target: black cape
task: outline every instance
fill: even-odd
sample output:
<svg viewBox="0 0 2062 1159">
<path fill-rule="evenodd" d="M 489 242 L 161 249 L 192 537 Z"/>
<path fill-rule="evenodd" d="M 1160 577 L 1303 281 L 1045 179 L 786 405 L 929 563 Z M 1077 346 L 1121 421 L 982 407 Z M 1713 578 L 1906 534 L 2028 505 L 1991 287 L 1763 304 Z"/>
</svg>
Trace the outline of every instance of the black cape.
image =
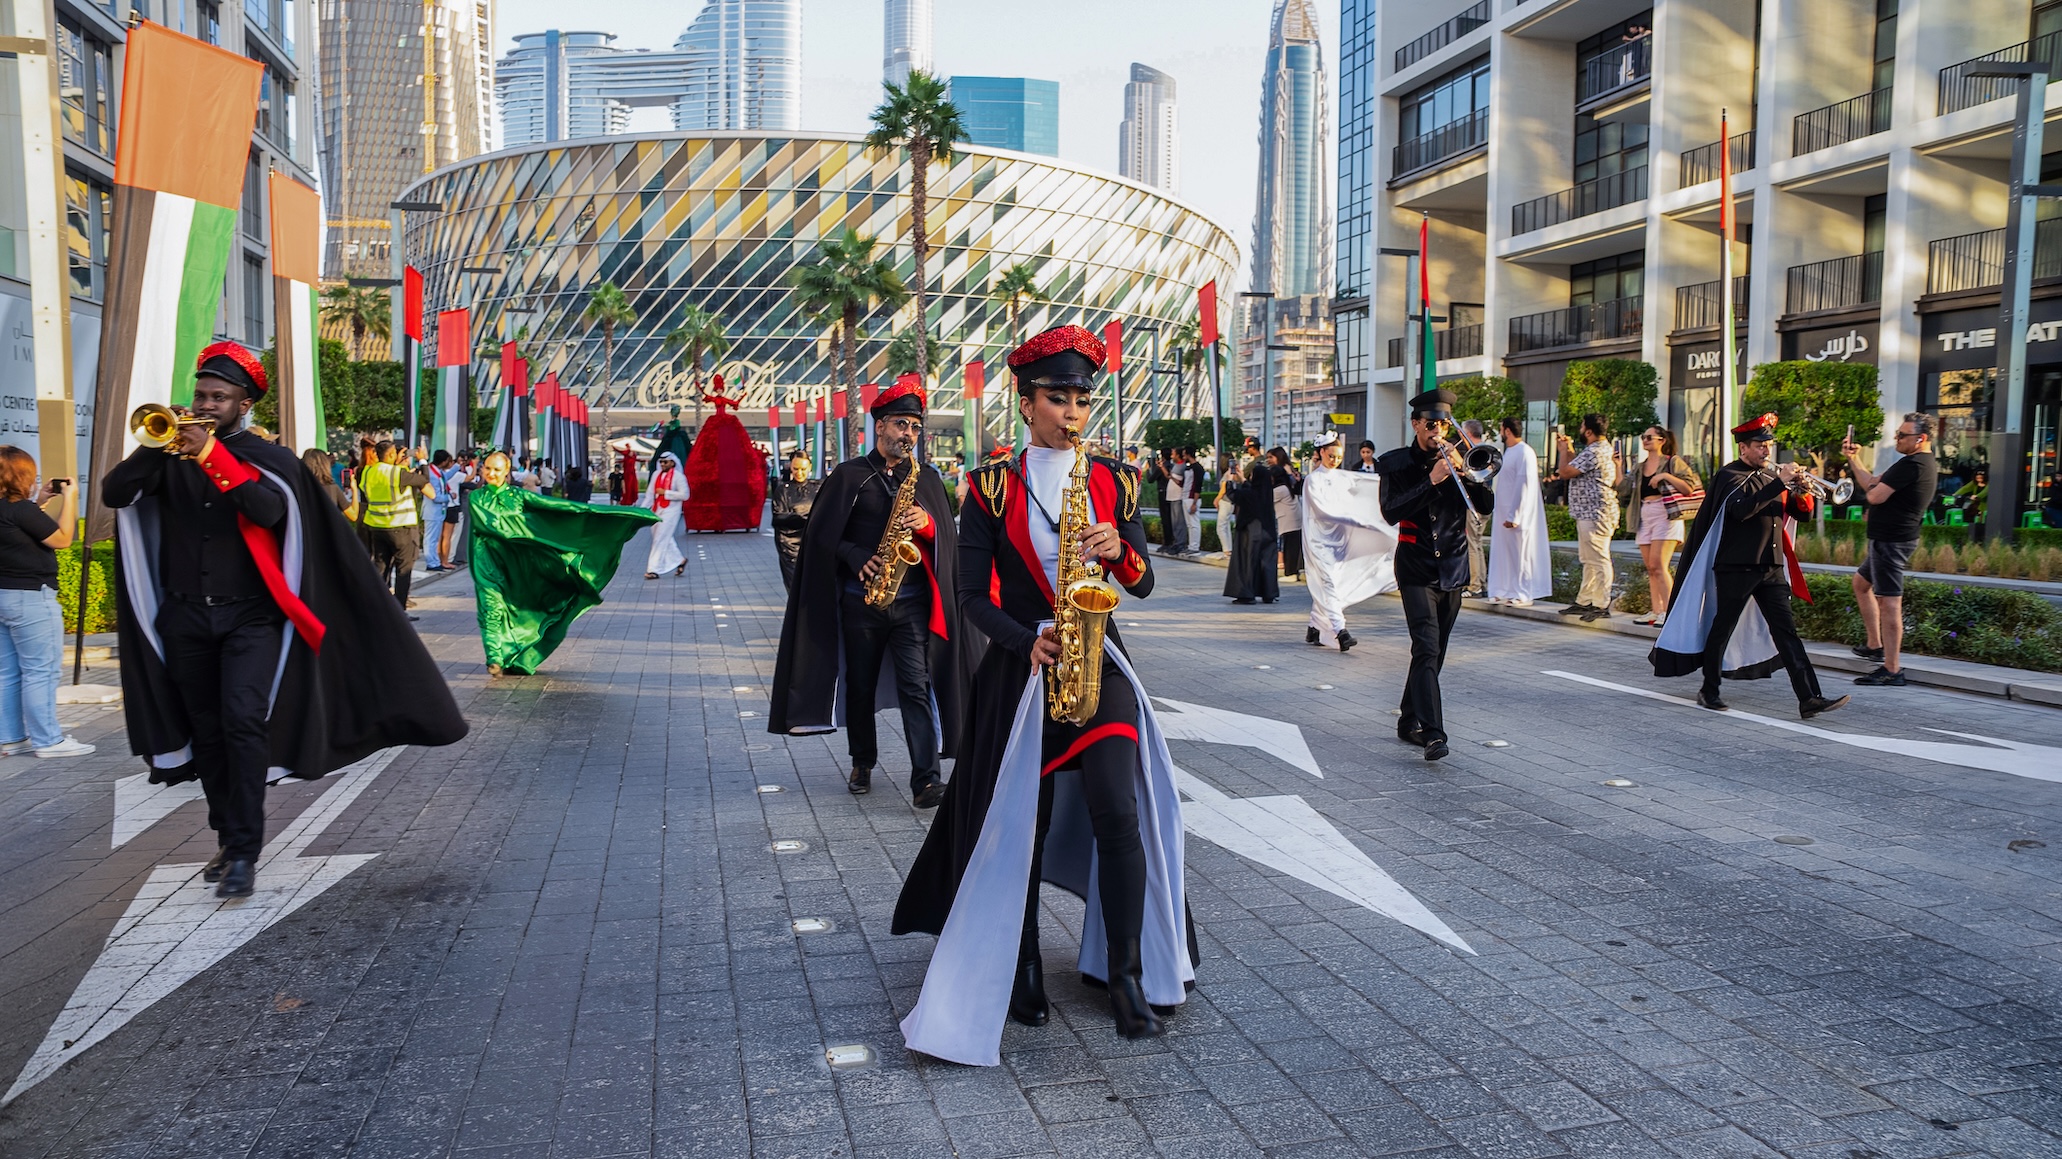
<svg viewBox="0 0 2062 1159">
<path fill-rule="evenodd" d="M 255 486 L 275 486 L 289 495 L 288 519 L 279 536 L 284 580 L 326 629 L 318 654 L 288 620 L 283 627 L 284 660 L 269 714 L 272 774 L 312 780 L 393 745 L 443 746 L 461 740 L 469 731 L 440 670 L 373 567 L 350 523 L 295 454 L 244 432 L 222 439 L 224 447 L 264 476 Z M 125 718 L 131 750 L 151 767 L 151 783 L 176 783 L 196 779 L 186 704 L 164 665 L 153 622 L 163 594 L 157 571 L 161 502 L 152 495 L 118 511 L 115 590 Z"/>
<path fill-rule="evenodd" d="M 859 490 L 874 471 L 863 457 L 841 463 L 822 483 L 806 524 L 782 626 L 771 695 L 768 731 L 777 735 L 833 731 L 847 720 L 841 625 L 841 582 L 837 554 Z M 915 492 L 916 503 L 932 518 L 935 529 L 926 560 L 934 582 L 934 620 L 942 613 L 946 636 L 929 636 L 929 668 L 944 757 L 958 754 L 967 675 L 985 643 L 964 624 L 954 597 L 958 548 L 956 524 L 939 473 L 922 464 Z M 892 710 L 896 703 L 891 657 L 884 657 L 884 678 L 877 683 L 877 703 L 866 711 Z"/>
<path fill-rule="evenodd" d="M 1723 534 L 1722 511 L 1733 496 L 1754 474 L 1735 463 L 1720 468 L 1706 484 L 1706 494 L 1677 558 L 1673 587 L 1679 597 L 1697 564 L 1697 555 L 1709 537 Z M 1705 648 L 1694 651 L 1676 651 L 1663 648 L 1658 644 L 1650 650 L 1649 660 L 1656 677 L 1672 678 L 1701 673 Z M 1722 678 L 1734 680 L 1768 679 L 1780 665 L 1780 660 L 1773 656 L 1766 660 L 1722 671 Z M 1708 639 L 1702 631 L 1694 638 L 1708 647 Z M 1671 599 L 1670 615 L 1676 614 L 1676 599 Z M 1704 570 L 1708 573 L 1711 564 L 1707 560 Z"/>
</svg>

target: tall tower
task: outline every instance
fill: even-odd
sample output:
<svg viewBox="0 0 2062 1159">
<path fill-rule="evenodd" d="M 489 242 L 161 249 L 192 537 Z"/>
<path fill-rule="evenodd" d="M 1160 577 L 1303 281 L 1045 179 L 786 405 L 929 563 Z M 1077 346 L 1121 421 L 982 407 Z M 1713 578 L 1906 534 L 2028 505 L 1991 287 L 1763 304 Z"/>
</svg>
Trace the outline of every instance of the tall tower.
<svg viewBox="0 0 2062 1159">
<path fill-rule="evenodd" d="M 802 17 L 801 0 L 707 0 L 700 12 L 675 43 L 674 52 L 695 54 L 686 95 L 672 107 L 678 130 L 761 130 L 792 131 L 800 129 Z"/>
<path fill-rule="evenodd" d="M 1254 233 L 1252 289 L 1282 296 L 1330 295 L 1331 229 L 1326 168 L 1326 81 L 1312 0 L 1277 0 L 1261 92 L 1259 131 L 1259 166 Z"/>
<path fill-rule="evenodd" d="M 911 70 L 932 71 L 932 0 L 885 0 L 883 82 L 901 86 Z"/>
<path fill-rule="evenodd" d="M 321 164 L 326 222 L 325 276 L 388 276 L 390 201 L 425 172 L 492 150 L 492 0 L 353 0 L 319 7 L 321 134 Z"/>
<path fill-rule="evenodd" d="M 1170 75 L 1134 61 L 1124 93 L 1124 118 L 1120 126 L 1119 175 L 1172 194 L 1179 194 L 1179 147 L 1176 84 Z"/>
<path fill-rule="evenodd" d="M 495 80 L 502 113 L 503 148 L 625 132 L 633 109 L 641 107 L 676 107 L 690 93 L 696 66 L 705 59 L 702 53 L 687 51 L 660 52 L 616 49 L 612 33 L 551 30 L 515 36 L 517 47 L 501 59 Z"/>
</svg>

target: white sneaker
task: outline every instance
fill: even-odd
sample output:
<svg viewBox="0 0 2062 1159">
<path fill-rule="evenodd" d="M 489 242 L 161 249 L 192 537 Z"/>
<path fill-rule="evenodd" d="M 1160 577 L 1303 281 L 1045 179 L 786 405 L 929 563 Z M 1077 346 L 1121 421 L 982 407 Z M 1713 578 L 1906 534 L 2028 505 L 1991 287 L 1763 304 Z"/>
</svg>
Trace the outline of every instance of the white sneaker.
<svg viewBox="0 0 2062 1159">
<path fill-rule="evenodd" d="M 96 751 L 96 746 L 78 741 L 70 736 L 65 736 L 59 743 L 35 749 L 35 755 L 40 758 L 56 758 L 88 755 Z"/>
<path fill-rule="evenodd" d="M 28 739 L 4 743 L 0 743 L 0 757 L 22 755 L 32 750 L 34 746 Z"/>
</svg>

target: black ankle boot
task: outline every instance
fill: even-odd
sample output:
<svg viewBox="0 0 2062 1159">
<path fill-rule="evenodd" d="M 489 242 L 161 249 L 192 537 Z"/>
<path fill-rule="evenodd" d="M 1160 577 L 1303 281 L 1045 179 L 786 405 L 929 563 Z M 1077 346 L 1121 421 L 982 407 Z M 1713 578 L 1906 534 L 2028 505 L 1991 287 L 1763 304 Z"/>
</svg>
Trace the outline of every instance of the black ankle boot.
<svg viewBox="0 0 2062 1159">
<path fill-rule="evenodd" d="M 1142 958 L 1139 941 L 1132 939 L 1122 943 L 1112 942 L 1109 948 L 1109 973 L 1108 990 L 1115 1029 L 1120 1036 L 1129 1039 L 1160 1037 L 1165 1029 L 1141 990 Z"/>
<path fill-rule="evenodd" d="M 1021 1024 L 1035 1027 L 1046 1025 L 1049 1018 L 1049 1006 L 1043 983 L 1041 958 L 1034 944 L 1027 955 L 1020 955 L 1009 1005 L 1010 1018 Z"/>
</svg>

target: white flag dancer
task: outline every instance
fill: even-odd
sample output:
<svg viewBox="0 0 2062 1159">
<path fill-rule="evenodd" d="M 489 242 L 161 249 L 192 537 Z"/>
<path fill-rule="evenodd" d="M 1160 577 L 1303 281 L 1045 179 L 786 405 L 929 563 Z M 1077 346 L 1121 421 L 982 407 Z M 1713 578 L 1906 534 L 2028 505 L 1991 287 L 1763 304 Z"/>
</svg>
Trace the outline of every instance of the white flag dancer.
<svg viewBox="0 0 2062 1159">
<path fill-rule="evenodd" d="M 1313 604 L 1305 642 L 1321 646 L 1336 642 L 1343 653 L 1358 643 L 1345 627 L 1345 608 L 1394 588 L 1394 556 L 1397 544 L 1397 530 L 1382 517 L 1379 499 L 1380 476 L 1339 469 L 1343 450 L 1338 432 L 1326 432 L 1317 442 L 1317 464 L 1305 477 L 1302 498 L 1306 584 Z"/>
</svg>

